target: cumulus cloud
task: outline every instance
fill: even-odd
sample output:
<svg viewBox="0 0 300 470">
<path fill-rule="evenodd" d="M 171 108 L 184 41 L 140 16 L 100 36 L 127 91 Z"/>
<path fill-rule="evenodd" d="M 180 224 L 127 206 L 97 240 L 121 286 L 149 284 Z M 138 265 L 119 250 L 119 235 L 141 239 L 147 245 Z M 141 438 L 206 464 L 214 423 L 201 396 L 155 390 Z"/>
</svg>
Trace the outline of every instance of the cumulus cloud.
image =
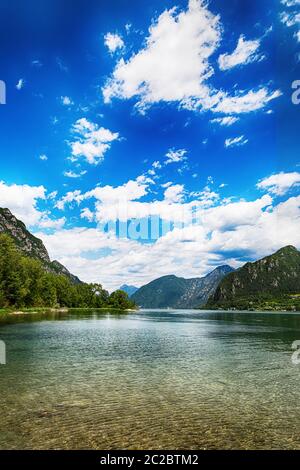
<svg viewBox="0 0 300 470">
<path fill-rule="evenodd" d="M 281 0 L 281 3 L 286 6 L 289 7 L 300 5 L 300 0 Z"/>
<path fill-rule="evenodd" d="M 225 146 L 226 148 L 234 146 L 242 146 L 248 143 L 248 140 L 244 135 L 233 138 L 229 138 L 225 140 Z"/>
<path fill-rule="evenodd" d="M 70 158 L 73 162 L 82 158 L 91 165 L 97 165 L 103 161 L 105 153 L 110 149 L 112 142 L 119 138 L 119 134 L 111 131 L 94 123 L 89 121 L 85 118 L 77 120 L 72 129 L 73 132 L 77 139 L 70 143 L 72 154 Z"/>
<path fill-rule="evenodd" d="M 60 97 L 61 103 L 65 106 L 72 106 L 74 103 L 70 97 L 68 96 L 62 96 Z"/>
<path fill-rule="evenodd" d="M 55 219 L 50 218 L 48 212 L 39 208 L 39 204 L 46 201 L 47 198 L 47 192 L 44 186 L 37 186 L 10 184 L 12 185 L 6 184 L 3 180 L 0 183 L 0 207 L 7 208 L 19 219 L 25 223 L 28 227 L 37 227 L 41 229 L 51 228 L 54 229 L 59 229 L 65 224 L 65 218 Z M 52 197 L 50 193 L 48 197 Z"/>
<path fill-rule="evenodd" d="M 265 195 L 251 200 L 223 198 L 213 189 L 214 179 L 209 176 L 206 186 L 198 191 L 188 192 L 183 185 L 170 182 L 161 185 L 163 195 L 159 197 L 155 191 L 157 187 L 151 178 L 142 175 L 119 186 L 98 186 L 84 193 L 79 190 L 68 192 L 56 205 L 62 209 L 66 206 L 80 211 L 80 219 L 99 224 L 94 228 L 57 229 L 55 233 L 41 235 L 52 257 L 59 260 L 82 279 L 91 282 L 102 282 L 107 289 L 116 289 L 126 281 L 138 286 L 148 282 L 157 277 L 173 273 L 179 276 L 194 277 L 204 275 L 220 264 L 228 263 L 237 268 L 247 260 L 256 259 L 271 253 L 287 244 L 293 244 L 299 248 L 300 212 L 300 196 L 282 200 L 276 205 L 273 198 L 278 195 L 284 196 L 289 189 L 297 187 L 300 182 L 300 174 L 295 172 L 268 176 L 257 183 L 257 189 L 267 191 Z"/>
<path fill-rule="evenodd" d="M 16 89 L 20 91 L 24 86 L 25 85 L 25 81 L 22 77 L 21 79 L 19 79 L 16 85 Z"/>
<path fill-rule="evenodd" d="M 46 199 L 46 189 L 42 186 L 17 185 L 15 184 L 9 185 L 2 181 L 0 183 L 0 207 L 8 208 L 18 218 L 25 222 L 26 224 L 31 225 L 37 224 L 41 217 L 41 213 L 37 208 L 38 201 Z"/>
<path fill-rule="evenodd" d="M 102 282 L 106 288 L 116 289 L 125 281 L 140 286 L 160 276 L 171 274 L 188 277 L 196 277 L 206 274 L 220 264 L 228 263 L 235 267 L 241 266 L 245 261 L 258 258 L 269 254 L 287 244 L 293 244 L 299 248 L 300 210 L 300 196 L 289 199 L 275 206 L 272 205 L 272 198 L 267 195 L 257 200 L 229 203 L 203 210 L 196 224 L 170 231 L 153 243 L 140 243 L 136 240 L 120 239 L 113 233 L 105 233 L 98 229 L 76 228 L 68 230 L 59 230 L 51 235 L 40 234 L 44 241 L 52 257 L 58 259 L 73 272 L 83 279 L 90 282 Z M 99 255 L 99 251 L 105 254 Z"/>
<path fill-rule="evenodd" d="M 73 191 L 67 192 L 65 196 L 64 196 L 56 202 L 55 207 L 61 210 L 64 210 L 65 206 L 69 204 L 74 204 L 72 203 L 76 202 L 78 206 L 83 199 L 83 196 L 80 190 L 77 190 Z"/>
<path fill-rule="evenodd" d="M 265 107 L 268 102 L 280 96 L 279 90 L 275 91 L 270 90 L 266 87 L 262 87 L 258 90 L 238 91 L 232 96 L 224 90 L 217 90 L 208 82 L 215 72 L 210 61 L 213 54 L 218 50 L 222 37 L 222 27 L 219 16 L 215 15 L 209 11 L 207 3 L 199 0 L 190 0 L 187 10 L 183 11 L 176 8 L 164 11 L 157 20 L 152 22 L 145 46 L 127 60 L 122 59 L 118 61 L 112 74 L 103 88 L 104 102 L 109 103 L 113 98 L 126 99 L 136 98 L 136 105 L 141 112 L 145 112 L 147 108 L 155 103 L 166 102 L 175 102 L 181 107 L 194 111 L 201 110 L 209 110 L 226 114 L 236 114 L 255 111 Z M 241 61 L 252 61 L 259 46 L 255 41 L 246 41 L 242 38 L 239 44 L 237 53 L 231 59 L 231 63 Z"/>
<path fill-rule="evenodd" d="M 42 153 L 39 157 L 39 159 L 43 161 L 47 161 L 48 159 L 47 155 L 43 154 Z"/>
<path fill-rule="evenodd" d="M 172 185 L 167 188 L 164 193 L 165 202 L 166 201 L 172 203 L 179 203 L 183 201 L 184 195 L 184 186 L 179 184 L 175 185 Z"/>
<path fill-rule="evenodd" d="M 50 219 L 47 215 L 43 215 L 36 225 L 37 226 L 39 230 L 44 229 L 49 229 L 56 230 L 60 229 L 64 226 L 66 222 L 66 218 L 64 217 L 57 219 Z"/>
<path fill-rule="evenodd" d="M 213 106 L 212 111 L 217 112 L 228 114 L 240 114 L 254 112 L 266 107 L 269 102 L 281 96 L 282 92 L 278 90 L 271 92 L 265 87 L 262 87 L 257 90 L 251 90 L 247 93 L 239 92 L 232 96 L 222 93 L 218 102 Z"/>
<path fill-rule="evenodd" d="M 239 118 L 232 116 L 224 116 L 226 117 L 219 118 L 215 118 L 210 121 L 212 123 L 217 123 L 221 125 L 222 126 L 230 126 L 239 121 Z"/>
<path fill-rule="evenodd" d="M 287 173 L 281 172 L 282 173 L 275 174 L 261 180 L 257 185 L 257 189 L 265 190 L 272 194 L 279 196 L 286 194 L 290 189 L 295 188 L 300 186 L 300 172 L 291 172 Z"/>
<path fill-rule="evenodd" d="M 80 218 L 85 219 L 86 219 L 90 222 L 94 221 L 94 214 L 89 208 L 86 208 L 82 209 L 80 214 Z"/>
<path fill-rule="evenodd" d="M 56 203 L 56 207 L 62 210 L 67 206 L 75 207 L 79 205 L 84 201 L 90 199 L 95 201 L 95 205 L 94 216 L 96 221 L 101 224 L 120 221 L 125 222 L 135 219 L 141 219 L 156 216 L 165 221 L 177 223 L 190 223 L 193 217 L 193 212 L 194 208 L 211 207 L 218 199 L 218 194 L 212 191 L 206 186 L 202 191 L 191 193 L 186 192 L 183 185 L 169 183 L 162 185 L 165 190 L 162 198 L 144 202 L 143 198 L 151 195 L 152 187 L 155 184 L 153 180 L 144 176 L 140 176 L 135 180 L 131 180 L 122 185 L 115 187 L 109 185 L 105 186 L 98 186 L 90 191 L 83 193 L 79 190 L 69 192 Z M 190 201 L 184 202 L 184 198 L 191 199 Z"/>
<path fill-rule="evenodd" d="M 300 0 L 282 0 L 281 2 L 287 9 L 280 13 L 280 18 L 282 23 L 286 25 L 288 28 L 292 28 L 295 30 L 294 35 L 298 42 L 300 42 L 300 9 L 299 11 L 300 4 Z"/>
<path fill-rule="evenodd" d="M 224 71 L 240 65 L 245 65 L 262 59 L 262 55 L 257 53 L 260 46 L 260 40 L 246 40 L 242 34 L 238 41 L 236 49 L 230 54 L 223 54 L 219 56 L 218 62 L 220 70 Z"/>
<path fill-rule="evenodd" d="M 43 64 L 40 60 L 36 59 L 31 61 L 31 65 L 35 67 L 40 68 L 44 65 Z"/>
<path fill-rule="evenodd" d="M 287 27 L 291 27 L 300 24 L 300 13 L 296 13 L 284 12 L 281 15 L 281 20 Z"/>
<path fill-rule="evenodd" d="M 166 157 L 165 164 L 178 163 L 183 161 L 187 159 L 186 158 L 187 150 L 183 149 L 173 150 L 175 149 L 169 149 L 169 150 L 166 155 Z"/>
<path fill-rule="evenodd" d="M 71 178 L 79 178 L 87 173 L 86 169 L 79 172 L 75 172 L 71 170 L 70 171 L 66 171 L 64 172 L 64 176 Z"/>
<path fill-rule="evenodd" d="M 116 50 L 124 47 L 124 42 L 121 36 L 117 34 L 109 33 L 108 32 L 105 36 L 104 41 L 105 44 L 111 53 L 114 53 Z"/>
<path fill-rule="evenodd" d="M 157 169 L 161 169 L 162 167 L 161 163 L 158 161 L 154 161 L 152 165 L 153 167 L 153 168 Z"/>
<path fill-rule="evenodd" d="M 176 8 L 163 12 L 150 28 L 145 47 L 135 54 L 126 62 L 122 58 L 117 64 L 112 76 L 106 84 L 103 90 L 105 101 L 109 102 L 113 97 L 126 98 L 139 97 L 139 107 L 143 108 L 149 104 L 162 101 L 175 101 L 182 102 L 186 99 L 193 96 L 206 96 L 208 91 L 205 81 L 214 73 L 208 62 L 209 57 L 214 53 L 219 44 L 221 36 L 221 29 L 219 17 L 212 14 L 200 1 L 190 0 L 188 10 L 179 12 Z"/>
<path fill-rule="evenodd" d="M 268 195 L 266 195 L 261 198 L 254 201 L 243 201 L 233 202 L 212 208 L 208 208 L 202 215 L 202 221 L 203 225 L 209 227 L 209 231 L 220 230 L 222 231 L 234 229 L 238 227 L 251 225 L 256 222 L 261 213 L 261 211 L 272 204 L 272 198 Z"/>
</svg>

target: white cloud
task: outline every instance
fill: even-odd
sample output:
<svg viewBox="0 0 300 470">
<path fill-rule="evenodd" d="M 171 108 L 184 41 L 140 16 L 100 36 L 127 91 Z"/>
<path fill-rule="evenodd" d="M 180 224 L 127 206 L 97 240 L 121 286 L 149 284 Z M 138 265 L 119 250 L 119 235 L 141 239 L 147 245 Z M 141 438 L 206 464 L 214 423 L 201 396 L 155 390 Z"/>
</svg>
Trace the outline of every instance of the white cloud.
<svg viewBox="0 0 300 470">
<path fill-rule="evenodd" d="M 25 83 L 25 81 L 22 77 L 21 80 L 20 78 L 16 85 L 16 89 L 19 90 L 20 90 L 24 87 Z"/>
<path fill-rule="evenodd" d="M 144 244 L 134 240 L 120 239 L 111 233 L 104 233 L 98 229 L 76 228 L 68 230 L 59 230 L 51 235 L 40 234 L 44 241 L 52 257 L 59 260 L 82 279 L 91 282 L 102 282 L 106 288 L 115 289 L 125 282 L 140 286 L 160 276 L 171 274 L 187 277 L 198 277 L 207 273 L 220 264 L 228 263 L 235 267 L 242 266 L 245 258 L 256 259 L 271 253 L 283 246 L 293 244 L 299 248 L 300 212 L 300 197 L 290 199 L 276 206 L 272 206 L 272 198 L 267 195 L 255 201 L 240 201 L 202 210 L 197 225 L 174 229 L 152 244 Z M 105 253 L 99 256 L 99 251 Z"/>
<path fill-rule="evenodd" d="M 115 187 L 109 186 L 98 186 L 92 190 L 84 193 L 78 190 L 68 193 L 60 200 L 55 204 L 60 209 L 64 209 L 66 205 L 78 205 L 88 199 L 95 199 L 95 219 L 102 224 L 119 220 L 123 222 L 134 219 L 140 219 L 152 216 L 158 216 L 163 220 L 175 222 L 190 222 L 193 216 L 192 213 L 193 208 L 210 207 L 217 201 L 218 195 L 206 187 L 201 191 L 188 195 L 195 198 L 192 202 L 183 203 L 185 193 L 183 185 L 174 185 L 170 182 L 161 186 L 165 189 L 164 195 L 162 199 L 148 202 L 140 200 L 145 196 L 150 196 L 152 185 L 155 185 L 154 181 L 142 175 L 135 180 L 131 180 L 120 186 Z"/>
<path fill-rule="evenodd" d="M 47 155 L 43 154 L 42 153 L 39 157 L 39 159 L 43 161 L 47 161 L 48 159 Z"/>
<path fill-rule="evenodd" d="M 287 193 L 291 189 L 300 186 L 300 172 L 292 172 L 288 173 L 280 172 L 282 173 L 275 174 L 261 180 L 257 185 L 257 189 L 265 190 L 269 192 L 274 195 L 281 196 Z"/>
<path fill-rule="evenodd" d="M 212 176 L 208 178 L 207 184 L 202 190 L 188 193 L 183 185 L 170 182 L 159 185 L 165 190 L 160 200 L 156 193 L 157 186 L 151 179 L 144 175 L 118 186 L 98 186 L 84 194 L 78 190 L 68 193 L 57 203 L 57 207 L 64 208 L 66 204 L 80 211 L 80 218 L 99 223 L 98 228 L 74 228 L 70 230 L 59 230 L 51 235 L 40 234 L 53 257 L 59 260 L 82 279 L 91 282 L 102 282 L 106 288 L 115 289 L 125 282 L 141 285 L 157 277 L 173 273 L 179 276 L 194 277 L 204 275 L 220 264 L 228 263 L 237 268 L 247 259 L 255 259 L 271 253 L 284 245 L 293 244 L 299 248 L 300 212 L 300 197 L 293 197 L 275 206 L 272 195 L 283 194 L 300 183 L 300 173 L 274 175 L 257 182 L 257 189 L 263 189 L 270 193 L 252 201 L 242 200 L 233 200 L 229 197 L 223 199 L 209 187 L 214 184 Z M 139 233 L 139 228 L 133 224 L 133 220 L 146 220 L 150 216 L 161 220 L 165 228 L 163 235 L 151 243 L 143 243 L 134 235 Z M 117 225 L 111 224 L 108 233 L 103 231 L 104 224 L 119 221 L 132 227 L 130 234 L 131 239 L 116 237 Z M 90 206 L 79 206 L 88 201 Z M 143 230 L 149 230 L 147 221 Z M 172 230 L 172 222 L 176 226 Z"/>
<path fill-rule="evenodd" d="M 295 6 L 300 5 L 300 0 L 281 0 L 281 3 L 284 5 L 288 7 L 292 7 Z"/>
<path fill-rule="evenodd" d="M 65 206 L 69 204 L 74 204 L 72 203 L 76 202 L 78 206 L 83 199 L 83 198 L 82 194 L 80 190 L 74 190 L 76 191 L 71 191 L 69 192 L 59 200 L 56 203 L 55 207 L 61 210 L 64 210 Z"/>
<path fill-rule="evenodd" d="M 116 203 L 122 201 L 133 201 L 141 198 L 147 194 L 149 183 L 147 179 L 141 178 L 142 179 L 131 180 L 126 183 L 122 185 L 117 187 L 113 187 L 109 185 L 100 187 L 100 186 L 85 194 L 85 198 L 94 197 L 101 202 L 105 202 Z"/>
<path fill-rule="evenodd" d="M 294 35 L 298 42 L 300 42 L 300 13 L 299 9 L 300 5 L 300 0 L 282 0 L 281 2 L 288 10 L 282 12 L 280 15 L 281 22 L 287 26 L 287 27 L 296 29 Z"/>
<path fill-rule="evenodd" d="M 248 139 L 246 139 L 244 135 L 233 138 L 229 138 L 225 140 L 225 146 L 226 148 L 234 146 L 242 146 L 248 143 Z"/>
<path fill-rule="evenodd" d="M 120 35 L 116 34 L 108 33 L 105 35 L 104 42 L 105 44 L 108 48 L 111 53 L 114 53 L 117 49 L 121 48 L 121 50 L 124 46 L 124 42 Z"/>
<path fill-rule="evenodd" d="M 113 97 L 126 98 L 139 97 L 138 106 L 142 108 L 150 104 L 162 101 L 175 101 L 182 102 L 191 97 L 203 97 L 207 95 L 208 91 L 205 81 L 212 75 L 213 71 L 208 62 L 209 57 L 214 53 L 219 44 L 221 36 L 221 28 L 218 16 L 213 15 L 199 0 L 190 0 L 188 10 L 179 12 L 176 8 L 164 11 L 149 29 L 149 36 L 146 42 L 146 46 L 126 62 L 122 59 L 118 62 L 111 78 L 106 84 L 103 90 L 105 101 L 109 102 Z"/>
<path fill-rule="evenodd" d="M 230 69 L 239 65 L 245 65 L 256 61 L 261 60 L 262 56 L 259 54 L 257 52 L 260 46 L 260 40 L 246 40 L 242 34 L 238 41 L 236 49 L 230 54 L 223 54 L 219 56 L 218 62 L 220 70 L 224 71 Z"/>
<path fill-rule="evenodd" d="M 300 24 L 300 13 L 293 13 L 283 12 L 281 15 L 281 21 L 288 27 L 292 27 L 298 24 Z"/>
<path fill-rule="evenodd" d="M 88 172 L 84 170 L 77 173 L 72 171 L 71 169 L 70 171 L 66 171 L 64 172 L 64 176 L 71 178 L 79 178 L 87 173 Z"/>
<path fill-rule="evenodd" d="M 47 229 L 58 230 L 62 228 L 65 224 L 66 220 L 66 218 L 64 217 L 57 219 L 51 219 L 47 216 L 45 214 L 39 221 L 37 225 L 39 230 L 43 229 Z"/>
<path fill-rule="evenodd" d="M 175 185 L 172 185 L 167 188 L 164 193 L 164 197 L 167 202 L 170 203 L 179 203 L 183 201 L 184 195 L 184 186 L 179 184 Z"/>
<path fill-rule="evenodd" d="M 80 218 L 85 219 L 86 219 L 90 222 L 94 221 L 95 217 L 93 212 L 88 208 L 83 208 L 85 209 L 82 209 L 80 214 Z"/>
<path fill-rule="evenodd" d="M 272 198 L 268 195 L 263 196 L 263 197 L 252 202 L 243 201 L 234 202 L 216 207 L 208 208 L 202 215 L 202 219 L 203 225 L 208 226 L 210 231 L 219 230 L 223 231 L 232 229 L 238 227 L 252 225 L 257 219 L 261 213 L 261 211 L 272 204 Z"/>
<path fill-rule="evenodd" d="M 74 103 L 70 97 L 66 96 L 62 96 L 60 97 L 61 103 L 65 106 L 70 106 L 74 105 Z"/>
<path fill-rule="evenodd" d="M 232 96 L 222 93 L 218 102 L 213 106 L 212 111 L 215 112 L 219 112 L 227 114 L 239 114 L 248 113 L 262 109 L 266 107 L 269 102 L 281 96 L 283 94 L 279 89 L 271 93 L 267 88 L 263 87 L 256 90 L 251 90 L 247 93 L 239 92 Z"/>
<path fill-rule="evenodd" d="M 178 163 L 183 161 L 187 159 L 186 158 L 187 150 L 183 149 L 173 150 L 175 149 L 169 149 L 169 150 L 166 155 L 166 159 L 165 163 L 166 165 L 172 163 Z"/>
<path fill-rule="evenodd" d="M 212 119 L 211 122 L 212 123 L 217 123 L 221 125 L 222 126 L 230 126 L 239 121 L 239 118 L 232 116 L 224 116 L 226 117 Z"/>
<path fill-rule="evenodd" d="M 40 60 L 36 59 L 37 60 L 32 60 L 31 65 L 35 67 L 40 68 L 43 66 L 42 62 Z"/>
<path fill-rule="evenodd" d="M 166 102 L 175 102 L 181 107 L 192 111 L 209 110 L 225 114 L 236 114 L 253 112 L 265 107 L 268 102 L 280 96 L 280 90 L 273 91 L 264 86 L 257 90 L 237 91 L 232 97 L 228 92 L 215 89 L 208 81 L 215 73 L 210 60 L 219 47 L 222 37 L 222 26 L 220 22 L 220 18 L 209 11 L 207 3 L 200 0 L 190 0 L 188 9 L 184 11 L 174 8 L 164 11 L 151 25 L 145 46 L 126 61 L 122 58 L 117 63 L 111 76 L 102 89 L 105 103 L 109 103 L 113 98 L 126 99 L 136 98 L 136 105 L 141 112 L 145 112 L 147 108 L 155 103 Z M 253 60 L 258 46 L 256 41 L 246 41 L 242 38 L 235 60 Z"/>
<path fill-rule="evenodd" d="M 38 201 L 46 199 L 46 189 L 42 186 L 16 185 L 17 184 L 8 185 L 2 181 L 0 183 L 0 207 L 7 208 L 18 218 L 22 220 L 25 224 L 34 225 L 40 221 L 41 213 L 37 208 Z"/>
<path fill-rule="evenodd" d="M 52 228 L 57 230 L 63 226 L 65 222 L 65 218 L 55 219 L 50 218 L 48 212 L 39 209 L 39 203 L 47 200 L 46 189 L 42 186 L 36 186 L 11 184 L 11 185 L 4 183 L 6 182 L 0 181 L 0 207 L 9 209 L 13 214 L 16 217 L 25 223 L 28 227 L 37 227 L 40 229 Z M 47 197 L 51 199 L 51 194 Z"/>
<path fill-rule="evenodd" d="M 96 165 L 103 161 L 104 155 L 110 148 L 113 141 L 119 139 L 119 134 L 112 132 L 106 128 L 100 127 L 96 124 L 89 121 L 85 118 L 78 119 L 72 129 L 77 138 L 78 139 L 70 143 L 72 152 L 72 157 L 70 157 L 71 161 L 76 161 L 81 158 L 87 161 L 89 164 Z"/>
<path fill-rule="evenodd" d="M 48 199 L 52 199 L 52 200 L 56 199 L 58 192 L 59 191 L 52 191 L 52 192 L 48 194 Z"/>
</svg>

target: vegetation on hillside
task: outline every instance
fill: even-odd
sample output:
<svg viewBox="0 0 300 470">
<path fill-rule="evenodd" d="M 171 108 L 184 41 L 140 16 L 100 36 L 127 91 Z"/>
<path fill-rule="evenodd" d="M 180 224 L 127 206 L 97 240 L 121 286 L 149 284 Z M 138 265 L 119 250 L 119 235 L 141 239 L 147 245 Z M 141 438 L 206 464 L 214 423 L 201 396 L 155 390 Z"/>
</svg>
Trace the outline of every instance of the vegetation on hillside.
<svg viewBox="0 0 300 470">
<path fill-rule="evenodd" d="M 214 295 L 208 302 L 206 308 L 212 308 L 229 309 L 233 308 L 243 310 L 283 310 L 300 311 L 300 254 L 298 250 L 290 245 L 281 249 L 272 255 L 264 258 L 253 263 L 248 263 L 238 270 L 226 276 L 219 285 Z"/>
<path fill-rule="evenodd" d="M 0 234 L 0 308 L 11 308 L 46 307 L 58 308 L 65 307 L 70 308 L 74 307 L 79 308 L 101 308 L 106 307 L 120 309 L 128 309 L 136 307 L 134 302 L 130 300 L 125 292 L 119 290 L 109 295 L 107 291 L 103 289 L 100 284 L 73 284 L 70 279 L 63 275 L 57 275 L 46 271 L 42 262 L 25 255 L 20 251 L 12 238 L 5 234 Z"/>
<path fill-rule="evenodd" d="M 57 261 L 51 261 L 48 253 L 41 239 L 36 237 L 28 231 L 24 223 L 13 215 L 9 209 L 5 208 L 0 208 L 0 234 L 3 233 L 9 235 L 13 240 L 17 248 L 25 254 L 25 255 L 38 260 L 42 263 L 47 271 L 54 274 L 63 275 L 69 278 L 72 284 L 76 283 L 80 284 L 81 282 L 78 278 L 71 273 L 62 265 Z"/>
</svg>

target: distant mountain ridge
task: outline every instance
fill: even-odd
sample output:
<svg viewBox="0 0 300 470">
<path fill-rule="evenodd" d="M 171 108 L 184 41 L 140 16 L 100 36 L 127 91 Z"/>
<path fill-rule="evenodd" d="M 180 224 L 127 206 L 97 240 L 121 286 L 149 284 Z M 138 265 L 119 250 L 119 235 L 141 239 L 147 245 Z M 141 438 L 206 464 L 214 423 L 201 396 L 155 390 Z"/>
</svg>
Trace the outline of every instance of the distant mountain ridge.
<svg viewBox="0 0 300 470">
<path fill-rule="evenodd" d="M 227 265 L 217 267 L 214 271 L 201 278 L 197 278 L 187 279 L 178 277 L 174 275 L 165 276 L 157 279 L 142 287 L 130 297 L 135 301 L 137 305 L 146 308 L 196 308 L 204 305 L 214 293 L 218 285 L 225 275 L 232 272 L 234 269 Z"/>
<path fill-rule="evenodd" d="M 120 291 L 121 290 L 127 293 L 130 298 L 139 288 L 131 285 L 124 284 L 120 287 Z"/>
<path fill-rule="evenodd" d="M 229 274 L 221 281 L 214 294 L 209 300 L 207 307 L 212 308 L 265 309 L 286 309 L 298 310 L 300 307 L 300 252 L 294 247 L 289 245 L 280 249 L 275 253 L 271 255 L 252 263 L 248 263 L 234 272 Z"/>
<path fill-rule="evenodd" d="M 74 284 L 82 283 L 81 282 L 78 277 L 70 273 L 62 264 L 57 261 L 51 261 L 48 253 L 42 241 L 30 233 L 23 222 L 19 220 L 13 215 L 9 209 L 5 208 L 0 208 L 0 233 L 4 233 L 11 236 L 20 250 L 27 255 L 41 261 L 45 267 L 46 271 L 56 274 L 66 275 Z"/>
</svg>

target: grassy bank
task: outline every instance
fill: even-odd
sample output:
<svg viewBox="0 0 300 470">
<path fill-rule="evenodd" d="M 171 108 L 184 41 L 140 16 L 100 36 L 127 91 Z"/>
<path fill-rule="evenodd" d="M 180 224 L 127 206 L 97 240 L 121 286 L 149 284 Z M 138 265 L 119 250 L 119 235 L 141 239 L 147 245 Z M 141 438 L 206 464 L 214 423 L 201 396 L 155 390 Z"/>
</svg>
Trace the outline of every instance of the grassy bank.
<svg viewBox="0 0 300 470">
<path fill-rule="evenodd" d="M 0 309 L 0 318 L 1 316 L 10 315 L 24 315 L 28 314 L 57 312 L 58 313 L 68 312 L 68 309 L 62 308 L 64 309 L 57 309 L 41 307 L 36 307 L 38 308 L 24 308 L 20 309 L 14 308 L 4 308 Z"/>
<path fill-rule="evenodd" d="M 124 310 L 109 307 L 93 308 L 59 308 L 59 309 L 40 307 L 30 308 L 14 309 L 10 308 L 0 309 L 0 326 L 7 324 L 28 321 L 30 322 L 48 320 L 58 320 L 71 315 L 82 317 L 91 313 L 98 315 L 109 313 L 115 315 L 125 315 L 130 312 L 135 311 L 130 309 Z"/>
</svg>

